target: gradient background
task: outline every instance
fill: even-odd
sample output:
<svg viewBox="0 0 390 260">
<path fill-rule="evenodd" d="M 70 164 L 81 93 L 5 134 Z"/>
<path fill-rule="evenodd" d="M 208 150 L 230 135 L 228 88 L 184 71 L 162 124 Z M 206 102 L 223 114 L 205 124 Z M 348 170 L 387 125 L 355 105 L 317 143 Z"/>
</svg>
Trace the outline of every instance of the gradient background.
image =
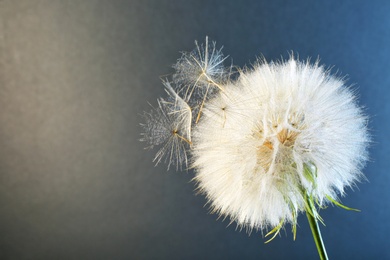
<svg viewBox="0 0 390 260">
<path fill-rule="evenodd" d="M 373 141 L 370 153 L 372 159 L 365 169 L 367 179 L 343 199 L 343 204 L 361 209 L 361 213 L 350 212 L 332 206 L 321 213 L 327 225 L 321 229 L 331 259 L 390 259 L 390 174 L 390 123 L 390 3 L 386 1 L 333 1 L 321 4 L 313 1 L 120 1 L 0 0 L 0 259 L 317 259 L 317 253 L 305 216 L 300 216 L 297 238 L 294 242 L 289 227 L 271 243 L 265 245 L 261 233 L 248 234 L 208 213 L 204 197 L 194 195 L 193 172 L 166 172 L 166 165 L 152 166 L 153 151 L 143 151 L 144 144 L 139 142 L 141 113 L 164 92 L 159 77 L 172 72 L 171 66 L 180 56 L 179 51 L 192 51 L 196 39 L 202 41 L 206 35 L 224 47 L 224 53 L 234 59 L 234 64 L 240 66 L 249 65 L 261 52 L 269 60 L 284 57 L 292 50 L 303 58 L 320 56 L 323 64 L 334 65 L 334 71 L 347 76 L 359 93 L 359 101 L 371 118 L 370 125 Z"/>
</svg>

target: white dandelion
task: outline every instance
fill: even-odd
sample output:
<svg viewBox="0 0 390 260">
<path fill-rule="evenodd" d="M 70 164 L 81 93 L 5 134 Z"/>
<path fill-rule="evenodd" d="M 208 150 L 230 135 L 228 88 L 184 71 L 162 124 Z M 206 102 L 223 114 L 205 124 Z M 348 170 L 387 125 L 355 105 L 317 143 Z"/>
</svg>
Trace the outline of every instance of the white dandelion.
<svg viewBox="0 0 390 260">
<path fill-rule="evenodd" d="M 225 86 L 225 92 L 206 103 L 201 120 L 194 130 L 193 166 L 197 173 L 196 177 L 200 190 L 205 193 L 214 210 L 220 214 L 229 216 L 239 224 L 248 228 L 262 229 L 276 226 L 282 222 L 296 224 L 296 217 L 300 211 L 305 211 L 305 196 L 310 196 L 321 208 L 330 200 L 337 200 L 337 194 L 343 195 L 345 187 L 351 186 L 362 177 L 361 170 L 367 156 L 365 147 L 367 143 L 366 119 L 354 101 L 354 96 L 341 80 L 332 76 L 321 67 L 297 61 L 292 58 L 286 63 L 260 63 L 251 71 L 243 72 L 237 82 Z"/>
<path fill-rule="evenodd" d="M 261 59 L 253 68 L 242 71 L 237 79 L 226 79 L 221 50 L 216 51 L 214 42 L 211 53 L 206 37 L 206 47 L 197 47 L 194 52 L 184 54 L 175 66 L 174 82 L 178 95 L 168 82 L 164 82 L 169 97 L 167 102 L 160 102 L 160 111 L 164 111 L 162 104 L 170 106 L 170 112 L 159 112 L 154 116 L 150 116 L 145 128 L 147 139 L 153 139 L 151 143 L 158 145 L 163 138 L 164 144 L 156 157 L 157 162 L 166 155 L 170 164 L 187 158 L 187 153 L 191 155 L 191 166 L 195 171 L 198 190 L 206 196 L 213 212 L 230 219 L 248 230 L 268 230 L 272 240 L 287 223 L 291 224 L 295 240 L 298 213 L 306 212 L 321 259 L 327 258 L 318 227 L 318 221 L 323 222 L 317 210 L 330 203 L 347 209 L 351 209 L 338 202 L 339 196 L 343 196 L 346 188 L 350 187 L 363 178 L 362 170 L 367 160 L 367 145 L 369 141 L 366 117 L 356 101 L 356 96 L 341 78 L 334 76 L 322 66 L 300 61 L 291 56 L 289 60 L 269 63 Z M 198 89 L 206 89 L 204 96 L 192 94 Z M 164 135 L 154 128 L 164 125 L 176 127 L 164 127 Z M 213 94 L 206 98 L 208 91 L 212 86 Z M 193 120 L 193 111 L 197 111 L 197 120 Z"/>
</svg>

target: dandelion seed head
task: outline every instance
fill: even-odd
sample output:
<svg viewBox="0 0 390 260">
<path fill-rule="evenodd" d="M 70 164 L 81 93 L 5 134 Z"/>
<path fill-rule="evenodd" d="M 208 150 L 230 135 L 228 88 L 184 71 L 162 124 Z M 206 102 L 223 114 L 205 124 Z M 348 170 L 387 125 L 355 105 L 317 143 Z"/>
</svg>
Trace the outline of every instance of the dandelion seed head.
<svg viewBox="0 0 390 260">
<path fill-rule="evenodd" d="M 303 211 L 305 202 L 301 190 L 308 190 L 321 205 L 325 203 L 327 194 L 335 199 L 338 194 L 343 194 L 345 187 L 350 186 L 362 177 L 361 170 L 367 158 L 366 145 L 368 141 L 365 118 L 360 108 L 356 105 L 352 91 L 344 85 L 343 81 L 333 76 L 322 67 L 299 61 L 291 57 L 289 61 L 269 64 L 264 62 L 258 63 L 252 71 L 243 72 L 234 84 L 224 86 L 225 90 L 206 103 L 202 118 L 193 131 L 194 148 L 193 153 L 193 167 L 197 170 L 196 180 L 200 189 L 207 197 L 214 210 L 222 215 L 229 216 L 240 225 L 257 229 L 278 225 L 281 221 L 294 222 L 298 212 Z M 317 176 L 315 188 L 304 174 L 305 164 L 316 168 Z M 217 107 L 229 107 L 229 112 Z"/>
<path fill-rule="evenodd" d="M 344 195 L 345 189 L 363 178 L 362 170 L 367 160 L 367 145 L 369 141 L 367 130 L 367 118 L 357 104 L 355 94 L 342 79 L 333 75 L 318 62 L 300 61 L 291 54 L 290 59 L 270 63 L 260 59 L 252 69 L 239 70 L 239 75 L 233 78 L 231 72 L 223 66 L 225 58 L 214 42 L 209 44 L 207 36 L 205 44 L 197 44 L 194 51 L 184 53 L 174 66 L 175 71 L 171 81 L 163 80 L 167 97 L 158 101 L 158 107 L 145 115 L 143 139 L 151 146 L 160 146 L 154 160 L 157 164 L 163 161 L 180 169 L 189 164 L 194 170 L 198 190 L 206 196 L 212 212 L 229 219 L 248 231 L 269 229 L 276 235 L 285 223 L 291 223 L 295 237 L 297 217 L 301 211 L 308 211 L 317 220 L 322 221 L 315 208 L 331 203 L 338 205 L 338 196 Z"/>
</svg>

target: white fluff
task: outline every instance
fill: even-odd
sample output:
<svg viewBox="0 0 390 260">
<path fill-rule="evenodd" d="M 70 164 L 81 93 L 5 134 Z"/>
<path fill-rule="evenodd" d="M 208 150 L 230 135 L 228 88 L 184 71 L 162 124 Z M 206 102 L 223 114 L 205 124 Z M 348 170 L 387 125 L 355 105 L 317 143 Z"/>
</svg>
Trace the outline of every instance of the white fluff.
<svg viewBox="0 0 390 260">
<path fill-rule="evenodd" d="M 158 145 L 162 146 L 155 157 L 155 162 L 165 161 L 179 169 L 190 161 L 196 173 L 195 179 L 200 192 L 205 194 L 213 211 L 236 222 L 249 230 L 274 228 L 272 232 L 278 232 L 284 223 L 292 223 L 294 234 L 299 212 L 307 210 L 308 201 L 321 207 L 330 202 L 339 205 L 337 195 L 344 195 L 344 189 L 362 178 L 361 171 L 367 159 L 366 147 L 369 141 L 365 117 L 356 102 L 354 94 L 340 78 L 333 76 L 320 65 L 296 60 L 293 56 L 287 61 L 272 63 L 260 60 L 252 70 L 241 71 L 236 79 L 231 79 L 231 70 L 224 67 L 221 49 L 217 50 L 207 39 L 205 45 L 198 46 L 192 53 L 184 53 L 175 66 L 176 72 L 173 76 L 173 88 L 168 80 L 164 82 L 168 98 L 159 100 L 159 107 L 145 114 L 144 134 L 142 140 L 148 142 L 151 147 Z M 313 207 L 312 212 L 317 220 L 321 220 Z"/>
<path fill-rule="evenodd" d="M 239 224 L 250 229 L 254 228 L 275 227 L 282 221 L 288 221 L 295 224 L 297 213 L 304 210 L 304 200 L 301 188 L 311 192 L 313 196 L 322 206 L 327 195 L 336 200 L 336 194 L 343 194 L 345 187 L 351 185 L 362 176 L 360 171 L 366 159 L 366 148 L 367 141 L 366 120 L 361 111 L 354 102 L 354 96 L 341 80 L 332 76 L 320 66 L 297 61 L 292 57 L 289 61 L 269 64 L 261 61 L 252 71 L 242 72 L 238 80 L 229 85 L 223 86 L 224 90 L 206 103 L 200 122 L 193 130 L 193 165 L 197 173 L 196 178 L 201 192 L 205 193 L 214 211 L 225 216 L 229 216 Z M 317 167 L 316 187 L 303 175 L 304 164 Z"/>
</svg>

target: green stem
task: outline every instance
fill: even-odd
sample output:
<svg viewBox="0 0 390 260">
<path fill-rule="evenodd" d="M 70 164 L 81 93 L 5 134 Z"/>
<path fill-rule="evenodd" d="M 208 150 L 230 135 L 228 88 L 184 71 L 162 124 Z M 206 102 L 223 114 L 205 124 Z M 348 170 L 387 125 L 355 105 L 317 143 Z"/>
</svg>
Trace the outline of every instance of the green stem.
<svg viewBox="0 0 390 260">
<path fill-rule="evenodd" d="M 306 209 L 306 214 L 308 219 L 315 243 L 321 260 L 328 260 L 328 258 L 324 244 L 322 239 L 320 230 L 317 219 L 315 215 L 317 214 L 313 201 L 311 200 L 309 196 L 306 196 L 306 200 L 311 210 L 310 214 Z"/>
</svg>

